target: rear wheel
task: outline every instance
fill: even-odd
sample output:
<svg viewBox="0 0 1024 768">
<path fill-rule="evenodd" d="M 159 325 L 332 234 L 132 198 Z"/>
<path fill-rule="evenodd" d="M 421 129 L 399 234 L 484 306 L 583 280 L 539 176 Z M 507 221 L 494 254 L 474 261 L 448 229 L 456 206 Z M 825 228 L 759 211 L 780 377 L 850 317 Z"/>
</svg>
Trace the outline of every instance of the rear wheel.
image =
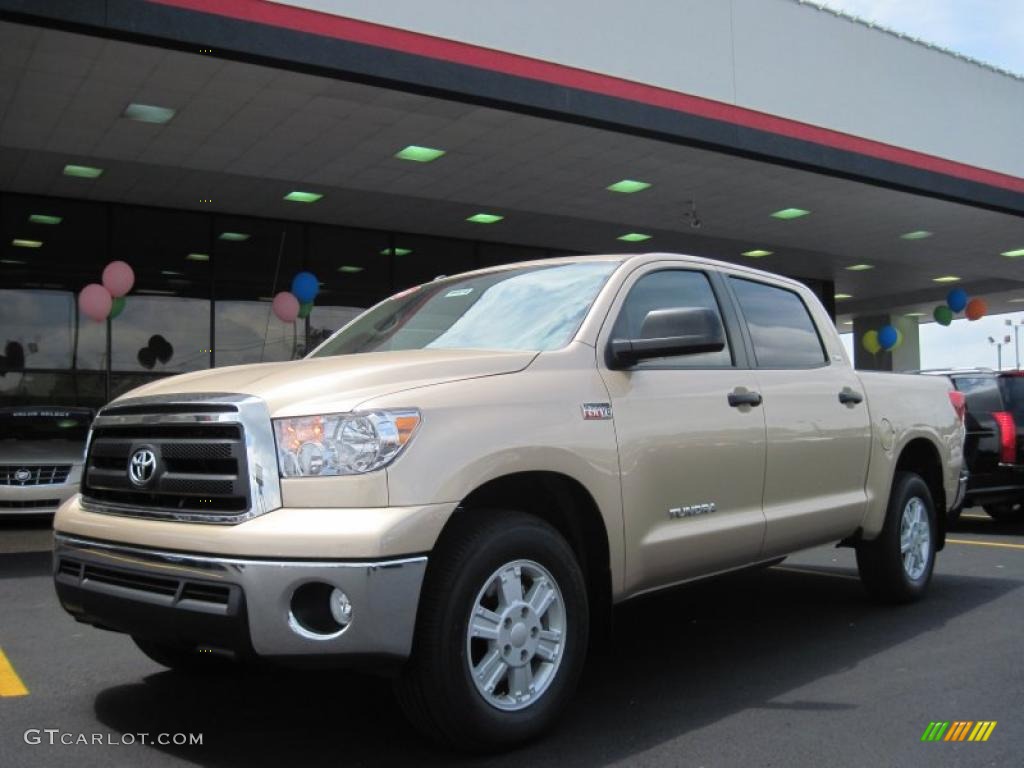
<svg viewBox="0 0 1024 768">
<path fill-rule="evenodd" d="M 425 734 L 450 746 L 473 752 L 509 747 L 537 737 L 551 727 L 571 699 L 584 662 L 588 631 L 588 604 L 583 575 L 570 546 L 554 528 L 537 518 L 519 512 L 473 511 L 473 519 L 459 521 L 432 556 L 419 611 L 413 655 L 396 685 L 399 699 L 408 717 Z"/>
<path fill-rule="evenodd" d="M 1024 521 L 1024 504 L 1019 503 L 1010 503 L 987 505 L 983 507 L 986 513 L 995 520 L 1002 522 L 1017 522 Z"/>
<path fill-rule="evenodd" d="M 883 530 L 876 539 L 859 543 L 856 550 L 858 567 L 862 581 L 870 594 L 878 600 L 893 603 L 904 603 L 920 599 L 925 593 L 933 572 L 936 549 L 936 519 L 934 506 L 928 486 L 919 475 L 911 472 L 898 472 L 894 481 Z"/>
</svg>

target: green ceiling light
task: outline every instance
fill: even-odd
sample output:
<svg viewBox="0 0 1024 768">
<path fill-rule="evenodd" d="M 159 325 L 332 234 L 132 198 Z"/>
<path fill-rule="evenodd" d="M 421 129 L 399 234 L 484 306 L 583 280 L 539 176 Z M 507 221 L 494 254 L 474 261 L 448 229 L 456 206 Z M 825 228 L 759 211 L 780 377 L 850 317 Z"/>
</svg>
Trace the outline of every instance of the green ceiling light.
<svg viewBox="0 0 1024 768">
<path fill-rule="evenodd" d="M 874 266 L 869 264 L 856 264 L 845 267 L 846 270 L 851 271 L 865 271 L 870 270 L 874 268 Z"/>
<path fill-rule="evenodd" d="M 12 259 L 0 259 L 0 264 L 11 265 L 23 265 L 28 263 L 22 260 Z"/>
<path fill-rule="evenodd" d="M 125 109 L 121 116 L 135 121 L 153 124 L 164 124 L 170 121 L 176 114 L 176 109 L 137 103 L 130 103 Z"/>
<path fill-rule="evenodd" d="M 944 276 L 940 276 L 932 279 L 934 282 L 943 283 L 950 283 L 959 281 L 961 278 L 957 276 L 949 275 Z"/>
<path fill-rule="evenodd" d="M 841 300 L 845 300 L 853 298 L 853 296 L 849 294 L 843 293 L 835 293 L 834 296 L 835 300 L 839 301 Z"/>
<path fill-rule="evenodd" d="M 63 174 L 71 177 L 91 179 L 99 178 L 105 171 L 100 168 L 82 165 L 68 164 L 63 167 Z"/>
<path fill-rule="evenodd" d="M 205 253 L 189 253 L 186 257 L 187 260 L 198 262 L 208 262 L 210 259 L 209 255 Z"/>
<path fill-rule="evenodd" d="M 249 239 L 250 237 L 249 233 L 230 232 L 226 231 L 221 233 L 218 237 L 220 240 L 232 242 L 243 242 Z"/>
<path fill-rule="evenodd" d="M 183 273 L 179 271 L 171 270 L 161 270 L 161 274 L 165 276 L 181 276 Z"/>
<path fill-rule="evenodd" d="M 31 223 L 47 225 L 56 225 L 62 223 L 62 217 L 58 216 L 42 214 L 31 214 L 28 218 L 29 222 Z"/>
<path fill-rule="evenodd" d="M 753 249 L 744 252 L 743 251 L 741 255 L 752 258 L 761 258 L 773 255 L 774 251 L 763 249 Z"/>
<path fill-rule="evenodd" d="M 645 190 L 653 186 L 649 183 L 635 180 L 624 179 L 605 188 L 609 191 L 627 194 L 630 194 Z"/>
<path fill-rule="evenodd" d="M 911 313 L 906 313 L 905 317 L 912 318 L 917 318 L 926 316 L 926 313 L 920 312 L 909 312 Z"/>
<path fill-rule="evenodd" d="M 380 251 L 380 255 L 387 256 L 405 256 L 414 252 L 410 249 L 397 247 L 395 248 L 386 248 Z"/>
<path fill-rule="evenodd" d="M 394 155 L 395 158 L 424 163 L 431 162 L 447 154 L 444 150 L 414 145 L 409 145 Z"/>
<path fill-rule="evenodd" d="M 1024 248 L 1019 248 L 1021 249 L 1010 250 L 1002 252 L 1001 255 L 1006 257 L 1013 258 L 1024 257 Z"/>
<path fill-rule="evenodd" d="M 337 271 L 341 273 L 348 274 L 355 274 L 360 272 L 364 270 L 364 267 L 358 266 L 348 265 L 344 265 L 339 267 Z"/>
<path fill-rule="evenodd" d="M 283 197 L 284 200 L 288 201 L 304 203 L 313 203 L 318 201 L 323 198 L 323 194 L 296 190 L 290 192 Z"/>
<path fill-rule="evenodd" d="M 16 247 L 28 248 L 32 248 L 34 249 L 42 247 L 43 243 L 42 241 L 29 239 L 16 238 L 11 241 L 12 245 Z"/>
<path fill-rule="evenodd" d="M 771 214 L 772 217 L 783 220 L 789 220 L 799 218 L 810 214 L 811 212 L 808 210 L 797 208 L 784 208 Z"/>
<path fill-rule="evenodd" d="M 641 242 L 651 239 L 652 236 L 648 234 L 638 233 L 628 233 L 619 236 L 617 239 L 621 241 L 634 243 Z"/>
<path fill-rule="evenodd" d="M 899 236 L 901 239 L 908 240 L 918 240 L 930 237 L 933 233 L 929 231 L 922 230 L 918 230 L 905 233 Z"/>
<path fill-rule="evenodd" d="M 467 218 L 465 221 L 482 224 L 491 224 L 499 222 L 504 218 L 503 216 L 489 213 L 477 213 Z"/>
</svg>

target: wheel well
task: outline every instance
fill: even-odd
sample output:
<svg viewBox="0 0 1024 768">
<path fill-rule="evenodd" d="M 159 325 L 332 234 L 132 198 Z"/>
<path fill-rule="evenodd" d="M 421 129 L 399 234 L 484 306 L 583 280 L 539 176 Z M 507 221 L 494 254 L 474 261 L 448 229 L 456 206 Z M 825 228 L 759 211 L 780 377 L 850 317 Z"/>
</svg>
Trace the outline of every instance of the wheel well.
<svg viewBox="0 0 1024 768">
<path fill-rule="evenodd" d="M 897 462 L 896 471 L 909 471 L 918 474 L 929 487 L 935 507 L 939 549 L 944 545 L 947 526 L 947 502 L 943 478 L 942 463 L 939 452 L 932 442 L 925 438 L 915 438 L 904 447 Z"/>
<path fill-rule="evenodd" d="M 591 635 L 598 645 L 606 645 L 610 632 L 611 602 L 610 552 L 607 532 L 599 508 L 590 493 L 579 481 L 561 473 L 545 471 L 533 471 L 510 474 L 491 480 L 472 491 L 460 504 L 441 532 L 439 543 L 455 525 L 464 525 L 473 514 L 482 511 L 514 510 L 535 515 L 556 528 L 569 543 L 584 574 L 591 614 Z"/>
</svg>

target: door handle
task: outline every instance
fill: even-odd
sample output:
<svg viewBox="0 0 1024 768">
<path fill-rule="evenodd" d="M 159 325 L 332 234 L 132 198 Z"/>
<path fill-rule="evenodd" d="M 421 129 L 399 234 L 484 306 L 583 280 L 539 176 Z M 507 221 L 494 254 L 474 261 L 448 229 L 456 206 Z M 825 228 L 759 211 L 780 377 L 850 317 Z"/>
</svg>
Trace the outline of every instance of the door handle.
<svg viewBox="0 0 1024 768">
<path fill-rule="evenodd" d="M 758 406 L 762 404 L 762 397 L 759 392 L 732 392 L 728 394 L 728 402 L 731 407 L 740 407 L 745 405 L 750 406 Z"/>
<path fill-rule="evenodd" d="M 850 404 L 855 405 L 861 403 L 863 400 L 863 396 L 859 393 L 849 388 L 844 388 L 838 395 L 839 402 L 845 405 Z"/>
</svg>

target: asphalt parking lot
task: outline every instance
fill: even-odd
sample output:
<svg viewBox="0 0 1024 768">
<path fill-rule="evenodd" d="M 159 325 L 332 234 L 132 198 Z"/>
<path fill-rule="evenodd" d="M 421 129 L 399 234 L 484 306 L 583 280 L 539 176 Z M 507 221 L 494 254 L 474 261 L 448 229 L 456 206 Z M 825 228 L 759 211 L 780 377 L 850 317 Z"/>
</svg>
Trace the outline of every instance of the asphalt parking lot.
<svg viewBox="0 0 1024 768">
<path fill-rule="evenodd" d="M 29 693 L 0 698 L 0 766 L 314 766 L 407 765 L 582 766 L 1020 766 L 1024 749 L 1024 527 L 999 525 L 973 509 L 960 522 L 940 558 L 928 600 L 902 608 L 879 607 L 867 600 L 857 579 L 852 552 L 825 548 L 803 553 L 774 568 L 687 587 L 627 604 L 616 611 L 617 637 L 612 649 L 591 659 L 578 696 L 558 731 L 544 742 L 484 761 L 455 757 L 422 741 L 404 721 L 385 681 L 348 672 L 263 671 L 243 679 L 178 677 L 144 658 L 125 637 L 78 625 L 60 610 L 50 583 L 49 534 L 43 523 L 0 522 L 0 647 Z M 922 734 L 931 721 L 997 721 L 988 742 L 921 742 Z M 150 742 L 162 734 L 202 734 L 202 744 L 121 744 L 126 735 L 146 733 Z M 49 744 L 45 728 L 66 734 L 100 734 L 105 744 Z M 25 743 L 29 729 L 40 730 L 39 744 Z"/>
</svg>

